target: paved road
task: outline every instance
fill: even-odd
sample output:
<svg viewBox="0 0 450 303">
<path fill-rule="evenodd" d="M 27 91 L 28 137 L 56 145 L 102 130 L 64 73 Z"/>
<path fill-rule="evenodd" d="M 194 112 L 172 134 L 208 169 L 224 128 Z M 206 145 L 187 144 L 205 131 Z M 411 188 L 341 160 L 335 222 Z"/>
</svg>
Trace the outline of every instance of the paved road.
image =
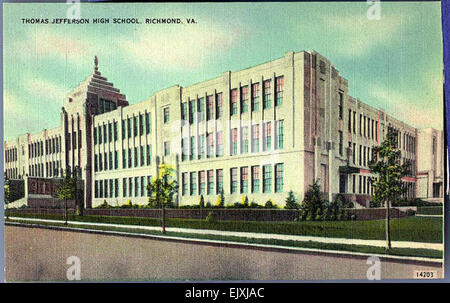
<svg viewBox="0 0 450 303">
<path fill-rule="evenodd" d="M 14 226 L 5 226 L 5 261 L 6 269 L 5 276 L 7 281 L 66 280 L 66 272 L 69 267 L 66 263 L 67 257 L 76 256 L 81 260 L 81 280 L 150 280 L 154 281 L 179 280 L 291 280 L 366 279 L 367 268 L 366 259 L 271 250 L 254 249 L 232 246 L 204 245 L 191 243 L 89 233 Z M 432 270 L 438 272 L 438 276 L 442 275 L 441 267 L 417 263 L 418 264 L 381 260 L 381 279 L 399 278 L 411 279 L 415 270 Z"/>
</svg>

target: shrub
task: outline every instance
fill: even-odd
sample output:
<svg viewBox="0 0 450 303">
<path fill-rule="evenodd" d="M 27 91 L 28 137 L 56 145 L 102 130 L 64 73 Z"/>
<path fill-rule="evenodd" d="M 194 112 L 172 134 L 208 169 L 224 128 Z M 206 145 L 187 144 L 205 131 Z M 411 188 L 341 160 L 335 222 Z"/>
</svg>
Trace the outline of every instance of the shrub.
<svg viewBox="0 0 450 303">
<path fill-rule="evenodd" d="M 317 208 L 314 218 L 315 221 L 320 221 L 322 218 L 322 210 L 319 208 Z"/>
<path fill-rule="evenodd" d="M 209 202 L 207 202 L 206 205 L 207 208 L 211 208 L 211 203 Z"/>
<path fill-rule="evenodd" d="M 286 202 L 285 209 L 298 209 L 299 207 L 299 206 L 292 190 L 290 192 L 289 190 L 288 196 L 285 201 Z"/>
<path fill-rule="evenodd" d="M 206 222 L 213 222 L 215 221 L 214 216 L 212 212 L 209 212 L 206 218 L 205 217 Z"/>
<path fill-rule="evenodd" d="M 241 199 L 241 203 L 244 208 L 248 207 L 249 201 L 248 203 L 248 199 L 246 195 L 243 195 Z"/>
<path fill-rule="evenodd" d="M 267 208 L 272 209 L 270 208 L 275 208 L 275 205 L 274 205 L 272 200 L 270 199 L 267 201 L 266 202 L 264 207 Z"/>
<path fill-rule="evenodd" d="M 203 195 L 201 195 L 199 201 L 199 206 L 200 208 L 204 208 L 205 204 L 204 202 L 204 198 Z"/>
<path fill-rule="evenodd" d="M 104 200 L 102 204 L 96 207 L 97 208 L 110 208 L 109 204 L 105 201 L 107 200 Z"/>
<path fill-rule="evenodd" d="M 223 207 L 223 204 L 222 199 L 220 194 L 217 198 L 217 200 L 215 206 L 219 208 Z"/>
<path fill-rule="evenodd" d="M 303 201 L 303 204 L 309 212 L 316 213 L 317 209 L 323 209 L 325 202 L 323 198 L 322 197 L 319 184 L 317 179 L 313 184 L 309 186 L 309 188 L 305 194 L 305 197 Z"/>
</svg>

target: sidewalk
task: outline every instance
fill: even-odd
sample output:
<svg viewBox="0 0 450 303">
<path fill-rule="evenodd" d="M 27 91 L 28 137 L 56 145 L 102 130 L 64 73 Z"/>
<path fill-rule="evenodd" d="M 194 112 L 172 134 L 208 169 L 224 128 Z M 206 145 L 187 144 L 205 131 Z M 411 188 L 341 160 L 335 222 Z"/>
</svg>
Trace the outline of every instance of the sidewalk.
<svg viewBox="0 0 450 303">
<path fill-rule="evenodd" d="M 372 240 L 356 239 L 334 238 L 294 235 L 272 234 L 262 233 L 240 232 L 196 229 L 180 228 L 166 227 L 166 231 L 170 232 L 209 235 L 230 236 L 247 238 L 264 239 L 286 240 L 290 240 L 302 242 L 308 242 L 308 241 L 321 243 L 336 244 L 358 245 L 382 247 L 385 247 L 386 243 L 385 240 Z M 162 227 L 156 226 L 148 226 L 132 225 L 118 224 L 100 223 L 73 221 L 68 221 L 68 224 L 83 226 L 88 226 L 111 227 L 133 229 L 138 231 L 141 230 L 160 231 Z M 439 250 L 443 251 L 443 243 L 431 243 L 402 241 L 392 241 L 391 244 L 393 248 L 411 248 Z M 58 223 L 63 223 L 64 221 L 60 220 L 40 219 L 16 217 L 10 217 L 9 220 L 17 220 L 35 222 Z"/>
</svg>

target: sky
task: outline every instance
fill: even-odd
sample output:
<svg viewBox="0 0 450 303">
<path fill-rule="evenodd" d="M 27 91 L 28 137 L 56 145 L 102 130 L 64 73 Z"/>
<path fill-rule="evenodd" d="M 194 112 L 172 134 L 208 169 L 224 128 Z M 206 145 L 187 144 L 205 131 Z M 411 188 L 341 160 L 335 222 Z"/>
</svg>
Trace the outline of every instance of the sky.
<svg viewBox="0 0 450 303">
<path fill-rule="evenodd" d="M 374 107 L 385 109 L 387 113 L 418 128 L 431 127 L 443 129 L 443 103 L 442 84 L 443 64 L 440 2 L 408 2 L 380 3 L 380 20 L 370 20 L 366 14 L 371 5 L 363 1 L 355 3 L 309 3 L 305 2 L 291 3 L 139 3 L 81 4 L 80 18 L 110 18 L 110 24 L 22 24 L 22 18 L 65 18 L 71 4 L 5 3 L 3 8 L 4 52 L 4 139 L 9 140 L 27 132 L 33 133 L 60 125 L 60 113 L 64 96 L 92 73 L 94 56 L 98 55 L 100 71 L 124 93 L 131 105 L 145 100 L 159 90 L 176 85 L 186 86 L 219 76 L 227 70 L 235 71 L 279 58 L 289 51 L 315 50 L 329 59 L 349 82 L 349 94 Z M 113 18 L 139 18 L 142 22 L 147 18 L 165 18 L 194 18 L 197 23 L 164 25 L 148 24 L 112 24 Z"/>
</svg>

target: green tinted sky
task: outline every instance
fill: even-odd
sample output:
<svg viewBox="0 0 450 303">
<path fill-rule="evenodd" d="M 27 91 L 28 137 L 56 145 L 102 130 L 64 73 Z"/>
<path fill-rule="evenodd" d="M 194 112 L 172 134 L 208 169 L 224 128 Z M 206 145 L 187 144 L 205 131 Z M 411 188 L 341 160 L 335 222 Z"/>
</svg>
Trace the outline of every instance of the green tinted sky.
<svg viewBox="0 0 450 303">
<path fill-rule="evenodd" d="M 93 56 L 98 55 L 100 71 L 126 94 L 130 103 L 136 103 L 149 97 L 157 90 L 177 84 L 185 86 L 218 76 L 226 70 L 237 70 L 281 57 L 288 51 L 315 50 L 329 58 L 349 82 L 350 94 L 373 106 L 383 108 L 398 118 L 418 127 L 435 127 L 442 130 L 442 45 L 440 3 L 381 3 L 381 20 L 368 20 L 367 15 L 368 4 L 363 1 L 359 3 L 242 3 L 152 4 L 148 3 L 122 4 L 82 4 L 81 18 L 138 17 L 142 20 L 151 17 L 168 17 L 195 18 L 197 25 L 97 25 L 23 25 L 20 18 L 65 18 L 68 4 L 4 4 L 4 60 L 5 140 L 26 132 L 34 132 L 58 126 L 63 96 L 93 72 Z"/>
</svg>

